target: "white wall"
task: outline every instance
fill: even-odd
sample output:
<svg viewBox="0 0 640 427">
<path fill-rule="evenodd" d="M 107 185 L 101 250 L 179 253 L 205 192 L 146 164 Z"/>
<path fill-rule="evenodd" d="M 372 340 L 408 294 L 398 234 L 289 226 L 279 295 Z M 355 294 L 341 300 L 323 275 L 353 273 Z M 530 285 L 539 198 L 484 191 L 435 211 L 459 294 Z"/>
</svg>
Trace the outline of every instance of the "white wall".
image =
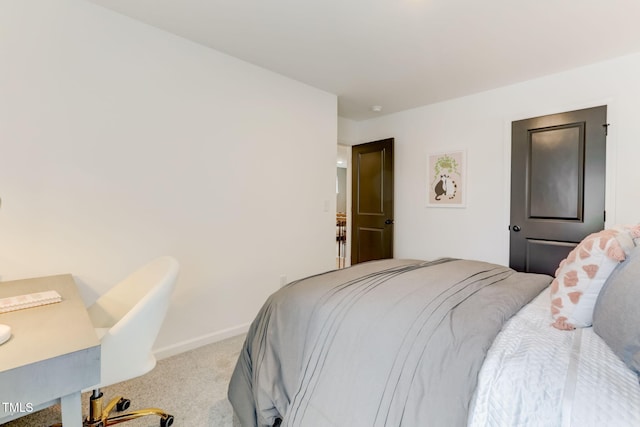
<svg viewBox="0 0 640 427">
<path fill-rule="evenodd" d="M 162 254 L 176 255 L 182 266 L 180 279 L 156 348 L 167 354 L 243 331 L 269 294 L 279 288 L 282 274 L 290 280 L 336 267 L 334 231 L 337 116 L 336 97 L 121 16 L 80 0 L 0 1 L 0 244 L 0 280 L 72 272 L 87 304 L 142 263 Z"/>
<path fill-rule="evenodd" d="M 360 142 L 358 139 L 359 137 L 359 122 L 354 121 L 346 118 L 338 117 L 338 144 L 346 146 L 351 146 Z"/>
<path fill-rule="evenodd" d="M 638 164 L 640 151 L 640 54 L 637 54 L 483 93 L 423 107 L 392 115 L 357 123 L 357 140 L 364 142 L 395 136 L 395 253 L 397 257 L 429 259 L 445 256 L 479 259 L 508 265 L 509 222 L 510 126 L 513 120 L 607 104 L 609 128 L 607 170 L 607 224 L 640 222 L 640 168 Z M 459 148 L 467 149 L 468 196 L 466 209 L 425 208 L 427 152 Z M 349 138 L 353 139 L 353 125 L 349 129 Z"/>
</svg>

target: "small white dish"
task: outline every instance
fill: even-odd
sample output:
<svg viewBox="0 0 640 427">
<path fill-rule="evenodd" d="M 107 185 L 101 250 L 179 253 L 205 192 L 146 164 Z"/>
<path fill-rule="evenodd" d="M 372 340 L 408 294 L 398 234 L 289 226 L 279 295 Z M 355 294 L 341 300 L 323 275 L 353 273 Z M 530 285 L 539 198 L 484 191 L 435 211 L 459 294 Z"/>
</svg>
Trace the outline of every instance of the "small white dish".
<svg viewBox="0 0 640 427">
<path fill-rule="evenodd" d="M 0 345 L 7 341 L 11 336 L 11 329 L 8 325 L 0 324 Z"/>
</svg>

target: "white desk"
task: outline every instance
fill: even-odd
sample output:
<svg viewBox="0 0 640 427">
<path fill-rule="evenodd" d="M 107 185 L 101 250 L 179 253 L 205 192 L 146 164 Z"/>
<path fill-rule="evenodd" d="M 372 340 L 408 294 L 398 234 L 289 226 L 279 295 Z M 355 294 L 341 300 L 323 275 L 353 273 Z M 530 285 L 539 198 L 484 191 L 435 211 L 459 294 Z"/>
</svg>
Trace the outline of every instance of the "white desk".
<svg viewBox="0 0 640 427">
<path fill-rule="evenodd" d="M 0 282 L 0 298 L 50 290 L 56 290 L 62 297 L 62 302 L 0 314 L 0 323 L 9 325 L 12 329 L 11 339 L 0 346 L 0 424 L 28 414 L 31 406 L 35 411 L 60 401 L 62 408 L 62 420 L 65 427 L 80 427 L 82 423 L 81 391 L 100 383 L 100 344 L 71 274 L 38 278 Z"/>
</svg>

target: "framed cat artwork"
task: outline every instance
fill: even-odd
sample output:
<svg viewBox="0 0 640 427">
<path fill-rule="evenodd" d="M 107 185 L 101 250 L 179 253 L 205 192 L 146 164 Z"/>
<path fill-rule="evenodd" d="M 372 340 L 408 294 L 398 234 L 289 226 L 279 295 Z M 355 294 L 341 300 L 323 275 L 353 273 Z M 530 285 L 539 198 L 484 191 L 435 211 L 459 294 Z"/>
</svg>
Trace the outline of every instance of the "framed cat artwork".
<svg viewBox="0 0 640 427">
<path fill-rule="evenodd" d="M 435 207 L 462 208 L 466 206 L 466 150 L 452 150 L 444 152 L 430 153 L 427 156 L 427 207 Z"/>
</svg>

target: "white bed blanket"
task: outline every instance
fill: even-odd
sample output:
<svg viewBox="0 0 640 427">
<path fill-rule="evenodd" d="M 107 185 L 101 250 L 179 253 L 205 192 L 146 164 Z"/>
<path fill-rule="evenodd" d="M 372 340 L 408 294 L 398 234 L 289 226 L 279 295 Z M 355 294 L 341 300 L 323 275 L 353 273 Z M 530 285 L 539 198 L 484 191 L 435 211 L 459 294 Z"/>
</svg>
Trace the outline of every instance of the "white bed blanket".
<svg viewBox="0 0 640 427">
<path fill-rule="evenodd" d="M 640 426 L 640 387 L 637 376 L 615 355 L 602 339 L 589 328 L 573 331 L 561 331 L 549 326 L 552 322 L 549 310 L 549 290 L 547 289 L 509 321 L 497 337 L 488 353 L 479 375 L 479 380 L 470 412 L 469 423 L 470 427 L 553 426 L 563 427 L 574 426 L 586 427 L 593 426 Z"/>
</svg>

